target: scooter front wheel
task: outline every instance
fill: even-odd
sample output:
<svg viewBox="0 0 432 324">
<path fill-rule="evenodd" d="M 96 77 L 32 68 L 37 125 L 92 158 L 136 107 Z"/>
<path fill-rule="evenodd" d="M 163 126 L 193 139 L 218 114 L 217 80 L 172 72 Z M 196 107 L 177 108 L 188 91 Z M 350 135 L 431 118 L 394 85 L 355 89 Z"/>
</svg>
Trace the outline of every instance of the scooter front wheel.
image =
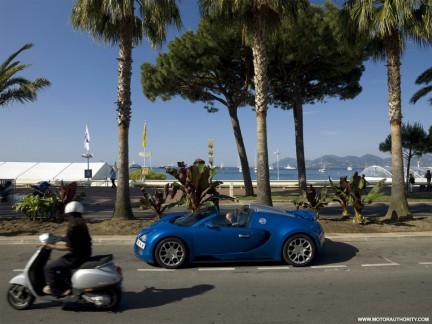
<svg viewBox="0 0 432 324">
<path fill-rule="evenodd" d="M 22 310 L 27 309 L 32 306 L 35 300 L 35 297 L 27 287 L 17 284 L 12 284 L 9 288 L 7 294 L 7 299 L 10 306 L 18 310 Z"/>
</svg>

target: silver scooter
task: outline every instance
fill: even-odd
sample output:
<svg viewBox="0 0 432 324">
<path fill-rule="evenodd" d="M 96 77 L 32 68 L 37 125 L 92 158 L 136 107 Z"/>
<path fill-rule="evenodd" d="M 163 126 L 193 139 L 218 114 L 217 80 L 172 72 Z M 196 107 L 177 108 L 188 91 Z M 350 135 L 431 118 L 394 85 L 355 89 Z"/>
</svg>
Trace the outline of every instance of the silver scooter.
<svg viewBox="0 0 432 324">
<path fill-rule="evenodd" d="M 8 303 L 14 308 L 18 310 L 28 309 L 34 302 L 36 297 L 48 301 L 63 302 L 86 302 L 94 304 L 99 308 L 109 310 L 115 308 L 119 303 L 121 299 L 122 289 L 121 284 L 123 279 L 122 274 L 122 269 L 113 263 L 113 254 L 93 256 L 88 262 L 81 265 L 79 269 L 72 270 L 72 276 L 70 282 L 72 293 L 64 298 L 58 298 L 44 293 L 43 289 L 45 282 L 44 268 L 51 254 L 51 249 L 40 246 L 28 262 L 23 272 L 10 280 L 10 284 L 7 295 Z M 39 236 L 39 241 L 53 244 L 60 241 L 61 237 L 47 233 L 45 233 Z"/>
</svg>

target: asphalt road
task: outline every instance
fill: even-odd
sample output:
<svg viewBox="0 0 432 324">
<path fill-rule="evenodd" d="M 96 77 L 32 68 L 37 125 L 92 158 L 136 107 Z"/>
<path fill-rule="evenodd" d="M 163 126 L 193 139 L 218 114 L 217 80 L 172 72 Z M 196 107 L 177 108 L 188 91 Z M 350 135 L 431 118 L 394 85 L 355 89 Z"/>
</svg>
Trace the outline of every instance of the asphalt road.
<svg viewBox="0 0 432 324">
<path fill-rule="evenodd" d="M 7 305 L 6 297 L 0 298 L 0 320 L 2 324 L 19 323 L 171 323 L 358 323 L 358 317 L 376 317 L 382 321 L 389 318 L 432 318 L 431 300 L 432 292 L 432 268 L 431 237 L 389 240 L 361 241 L 357 242 L 328 240 L 324 251 L 312 266 L 304 268 L 295 268 L 276 263 L 227 263 L 197 264 L 182 270 L 168 271 L 152 267 L 134 258 L 131 245 L 94 245 L 94 254 L 114 253 L 116 262 L 124 269 L 124 289 L 123 300 L 117 312 L 97 312 L 91 307 L 73 304 L 59 305 L 38 300 L 29 311 L 16 311 Z M 36 248 L 32 244 L 0 245 L 0 289 L 6 294 L 9 279 L 20 271 Z"/>
</svg>

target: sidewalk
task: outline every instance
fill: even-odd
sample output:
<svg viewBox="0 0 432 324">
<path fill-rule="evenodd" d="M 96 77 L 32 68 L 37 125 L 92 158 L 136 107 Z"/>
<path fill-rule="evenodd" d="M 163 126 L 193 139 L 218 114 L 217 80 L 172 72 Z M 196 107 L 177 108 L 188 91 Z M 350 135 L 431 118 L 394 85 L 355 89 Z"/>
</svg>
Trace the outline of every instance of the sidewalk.
<svg viewBox="0 0 432 324">
<path fill-rule="evenodd" d="M 113 214 L 115 198 L 115 189 L 108 187 L 79 187 L 77 193 L 86 192 L 86 197 L 83 203 L 86 211 L 85 217 L 101 219 L 109 219 Z M 327 239 L 348 242 L 382 240 L 405 239 L 425 239 L 432 240 L 432 232 L 398 232 L 394 233 L 335 233 L 326 235 Z M 119 236 L 93 236 L 93 244 L 98 245 L 116 244 L 117 245 L 132 245 L 136 236 Z M 430 201 L 410 203 L 410 209 L 414 217 L 432 217 L 432 198 Z M 145 218 L 154 213 L 150 210 L 142 211 L 138 209 L 139 201 L 142 196 L 139 188 L 131 188 L 130 192 L 134 215 L 138 218 Z M 10 237 L 0 236 L 0 245 L 15 244 L 36 244 L 38 241 L 38 235 L 33 236 L 16 236 Z M 364 217 L 372 217 L 383 216 L 388 208 L 388 203 L 377 202 L 365 207 L 364 212 Z M 341 211 L 339 203 L 331 203 L 320 211 L 320 217 L 324 219 L 327 218 L 339 217 Z M 18 215 L 11 210 L 11 203 L 0 203 L 0 217 L 15 217 Z M 275 200 L 273 206 L 286 209 L 294 209 L 294 205 L 288 202 Z M 183 210 L 187 210 L 183 207 L 177 207 L 169 211 Z M 239 204 L 243 204 L 240 200 Z"/>
</svg>

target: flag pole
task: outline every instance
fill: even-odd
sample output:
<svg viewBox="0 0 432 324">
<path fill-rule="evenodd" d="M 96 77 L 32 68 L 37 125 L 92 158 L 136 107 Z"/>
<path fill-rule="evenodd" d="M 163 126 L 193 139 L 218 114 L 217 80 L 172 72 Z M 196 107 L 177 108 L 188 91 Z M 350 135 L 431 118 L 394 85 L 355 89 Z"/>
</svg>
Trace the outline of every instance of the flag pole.
<svg viewBox="0 0 432 324">
<path fill-rule="evenodd" d="M 144 121 L 144 126 L 142 139 L 143 153 L 143 182 L 145 182 L 146 172 L 147 172 L 146 165 L 146 155 L 147 137 L 147 121 Z"/>
</svg>

